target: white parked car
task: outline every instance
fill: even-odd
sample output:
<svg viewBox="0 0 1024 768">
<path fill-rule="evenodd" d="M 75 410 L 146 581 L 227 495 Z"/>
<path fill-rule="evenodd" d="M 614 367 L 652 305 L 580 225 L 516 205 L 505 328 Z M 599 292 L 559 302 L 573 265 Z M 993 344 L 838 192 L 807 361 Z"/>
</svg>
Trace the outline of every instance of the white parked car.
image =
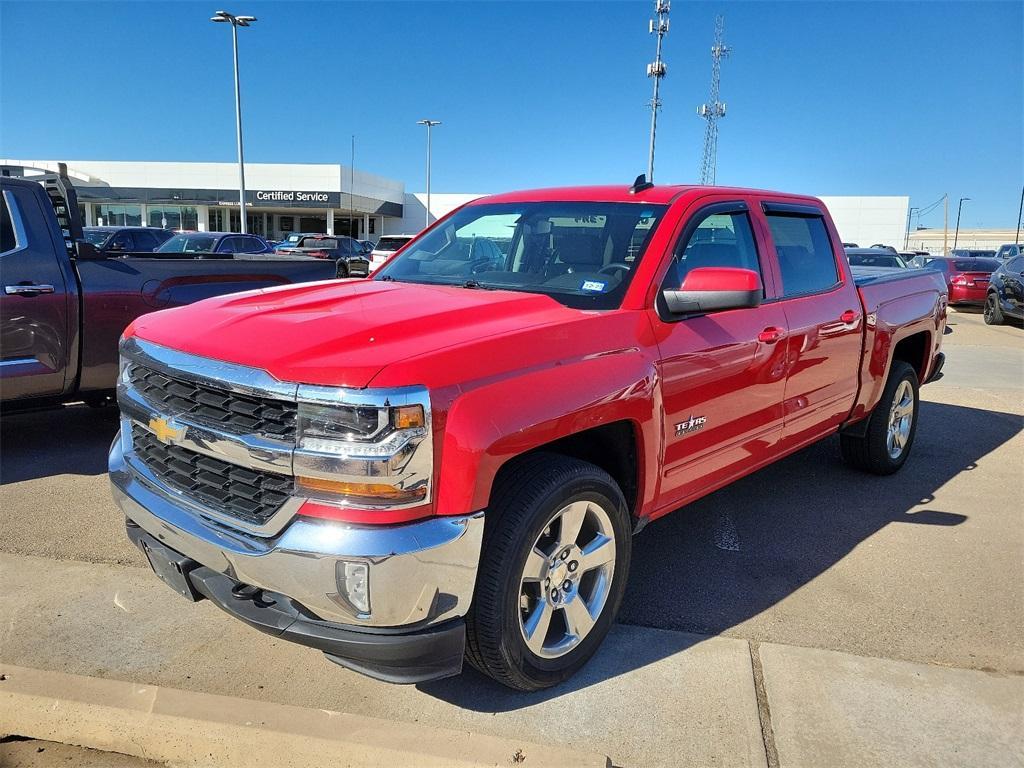
<svg viewBox="0 0 1024 768">
<path fill-rule="evenodd" d="M 411 235 L 391 235 L 381 237 L 370 253 L 370 271 L 371 273 L 377 269 L 398 250 L 411 240 L 415 236 Z"/>
</svg>

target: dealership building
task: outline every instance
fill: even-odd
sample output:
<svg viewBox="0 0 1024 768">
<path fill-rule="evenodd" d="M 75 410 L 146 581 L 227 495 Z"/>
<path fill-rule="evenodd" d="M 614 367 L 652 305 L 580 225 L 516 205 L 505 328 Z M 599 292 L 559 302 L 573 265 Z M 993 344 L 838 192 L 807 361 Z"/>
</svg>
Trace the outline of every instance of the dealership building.
<svg viewBox="0 0 1024 768">
<path fill-rule="evenodd" d="M 291 232 L 325 232 L 375 241 L 384 234 L 412 234 L 421 230 L 426 220 L 426 198 L 422 193 L 406 193 L 404 182 L 335 164 L 245 163 L 247 231 L 272 239 L 281 239 Z M 240 231 L 237 163 L 97 161 L 67 160 L 68 173 L 77 188 L 83 221 L 88 225 L 143 225 L 203 231 Z M 880 243 L 903 247 L 906 232 L 909 198 L 905 196 L 822 196 L 832 215 L 843 241 L 865 246 Z M 432 194 L 430 221 L 482 194 L 461 193 Z M 57 160 L 0 159 L 10 172 L 57 171 Z"/>
<path fill-rule="evenodd" d="M 77 191 L 84 223 L 88 225 L 141 225 L 204 231 L 241 231 L 237 163 L 222 163 L 93 161 L 67 160 L 68 173 Z M 337 164 L 279 164 L 245 163 L 247 231 L 277 240 L 292 232 L 324 232 L 374 240 L 383 234 L 400 233 L 402 229 L 405 195 L 404 183 Z M 57 171 L 57 161 L 3 159 L 0 163 L 17 175 L 18 168 Z"/>
</svg>

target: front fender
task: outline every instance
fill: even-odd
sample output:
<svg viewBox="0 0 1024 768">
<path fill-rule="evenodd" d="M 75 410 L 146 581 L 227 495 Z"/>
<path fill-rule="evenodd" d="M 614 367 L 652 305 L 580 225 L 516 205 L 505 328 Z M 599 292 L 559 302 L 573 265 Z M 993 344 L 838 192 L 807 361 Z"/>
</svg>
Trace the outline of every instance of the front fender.
<svg viewBox="0 0 1024 768">
<path fill-rule="evenodd" d="M 441 442 L 437 503 L 437 514 L 452 515 L 483 509 L 488 505 L 493 481 L 500 468 L 512 458 L 559 439 L 612 422 L 630 421 L 638 438 L 636 452 L 638 463 L 638 510 L 646 507 L 653 498 L 658 476 L 651 457 L 657 457 L 660 431 L 655 414 L 660 412 L 656 371 L 653 361 L 634 348 L 558 363 L 485 384 L 466 392 L 456 392 L 447 409 Z"/>
</svg>

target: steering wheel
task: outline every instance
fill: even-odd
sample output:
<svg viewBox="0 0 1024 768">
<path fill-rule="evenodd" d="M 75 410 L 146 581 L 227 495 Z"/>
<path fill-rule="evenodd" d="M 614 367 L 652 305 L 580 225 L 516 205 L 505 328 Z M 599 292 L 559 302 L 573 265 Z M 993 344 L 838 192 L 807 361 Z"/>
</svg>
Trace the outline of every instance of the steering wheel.
<svg viewBox="0 0 1024 768">
<path fill-rule="evenodd" d="M 473 274 L 489 271 L 496 266 L 496 260 L 492 258 L 479 258 L 471 260 L 470 264 L 470 272 Z"/>
<path fill-rule="evenodd" d="M 600 268 L 597 272 L 604 274 L 613 275 L 615 270 L 620 270 L 625 273 L 627 273 L 631 270 L 631 266 L 627 264 L 619 262 L 612 262 Z"/>
</svg>

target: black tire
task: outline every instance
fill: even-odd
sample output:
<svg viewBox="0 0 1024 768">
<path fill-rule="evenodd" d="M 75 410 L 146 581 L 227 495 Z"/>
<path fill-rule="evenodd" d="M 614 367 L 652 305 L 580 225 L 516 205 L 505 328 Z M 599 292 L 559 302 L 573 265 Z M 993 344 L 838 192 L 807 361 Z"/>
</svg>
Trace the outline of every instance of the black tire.
<svg viewBox="0 0 1024 768">
<path fill-rule="evenodd" d="M 619 610 L 628 575 L 631 549 L 631 519 L 620 488 L 606 472 L 587 462 L 555 454 L 538 453 L 523 458 L 499 475 L 492 493 L 492 505 L 488 508 L 484 540 L 473 604 L 467 616 L 467 659 L 475 668 L 508 687 L 523 691 L 534 691 L 554 686 L 570 677 L 588 661 L 608 633 Z M 587 635 L 559 658 L 543 658 L 529 649 L 520 626 L 520 582 L 529 552 L 560 510 L 576 500 L 597 503 L 610 519 L 615 539 L 615 559 L 613 573 L 604 607 Z"/>
<path fill-rule="evenodd" d="M 336 269 L 336 277 L 340 279 L 344 279 L 349 277 L 349 272 L 347 264 L 340 262 L 338 262 Z"/>
<path fill-rule="evenodd" d="M 984 309 L 984 320 L 987 325 L 1000 325 L 1004 323 L 1004 318 L 996 292 L 990 292 L 987 297 Z"/>
<path fill-rule="evenodd" d="M 906 362 L 894 361 L 881 398 L 871 415 L 864 436 L 841 434 L 840 445 L 843 458 L 849 464 L 864 471 L 880 475 L 889 475 L 898 471 L 904 464 L 911 451 L 919 419 L 919 383 L 915 369 Z M 909 433 L 897 456 L 891 455 L 889 444 L 889 429 L 894 401 L 904 382 L 908 383 L 911 390 L 913 407 Z"/>
</svg>

